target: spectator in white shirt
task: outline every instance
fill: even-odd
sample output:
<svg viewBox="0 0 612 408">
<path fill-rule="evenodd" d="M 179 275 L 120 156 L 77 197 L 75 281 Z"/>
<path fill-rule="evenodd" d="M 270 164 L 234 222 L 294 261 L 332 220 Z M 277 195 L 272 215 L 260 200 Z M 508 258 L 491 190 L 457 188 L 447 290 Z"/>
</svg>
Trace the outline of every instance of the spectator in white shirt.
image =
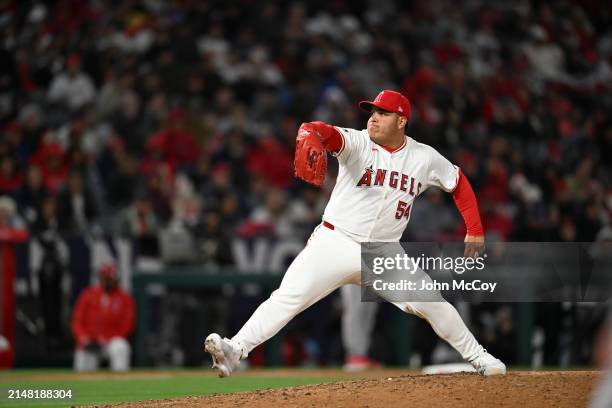
<svg viewBox="0 0 612 408">
<path fill-rule="evenodd" d="M 49 89 L 48 96 L 50 101 L 63 104 L 72 111 L 76 111 L 87 104 L 93 101 L 96 95 L 96 90 L 92 81 L 88 74 L 81 71 L 81 57 L 77 54 L 72 54 L 67 58 L 66 65 L 67 70 L 61 72 L 54 77 Z"/>
</svg>

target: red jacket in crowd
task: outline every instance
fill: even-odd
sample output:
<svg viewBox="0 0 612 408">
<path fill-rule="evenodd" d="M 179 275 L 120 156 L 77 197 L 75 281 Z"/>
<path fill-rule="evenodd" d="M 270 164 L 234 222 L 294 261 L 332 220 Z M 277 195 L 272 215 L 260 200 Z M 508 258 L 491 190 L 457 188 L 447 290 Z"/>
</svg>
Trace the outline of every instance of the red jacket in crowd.
<svg viewBox="0 0 612 408">
<path fill-rule="evenodd" d="M 82 345 L 90 341 L 96 341 L 104 343 L 115 337 L 127 338 L 133 332 L 135 319 L 135 304 L 133 298 L 118 286 L 110 292 L 105 292 L 101 286 L 97 285 L 85 289 L 78 297 L 73 315 L 72 328 L 77 344 Z"/>
</svg>

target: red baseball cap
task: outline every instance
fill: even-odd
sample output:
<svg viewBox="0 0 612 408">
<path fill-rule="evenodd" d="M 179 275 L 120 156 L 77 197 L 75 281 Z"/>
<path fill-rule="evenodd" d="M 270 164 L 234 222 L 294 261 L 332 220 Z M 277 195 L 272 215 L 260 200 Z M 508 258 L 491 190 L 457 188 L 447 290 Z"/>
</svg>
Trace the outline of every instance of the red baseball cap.
<svg viewBox="0 0 612 408">
<path fill-rule="evenodd" d="M 111 263 L 104 263 L 99 267 L 98 272 L 100 277 L 103 278 L 117 279 L 118 277 L 118 273 L 117 269 L 115 265 Z"/>
<path fill-rule="evenodd" d="M 407 98 L 400 93 L 392 90 L 382 90 L 373 101 L 360 101 L 359 106 L 363 111 L 371 112 L 373 106 L 382 109 L 386 111 L 393 112 L 410 119 L 411 115 L 411 105 Z"/>
</svg>

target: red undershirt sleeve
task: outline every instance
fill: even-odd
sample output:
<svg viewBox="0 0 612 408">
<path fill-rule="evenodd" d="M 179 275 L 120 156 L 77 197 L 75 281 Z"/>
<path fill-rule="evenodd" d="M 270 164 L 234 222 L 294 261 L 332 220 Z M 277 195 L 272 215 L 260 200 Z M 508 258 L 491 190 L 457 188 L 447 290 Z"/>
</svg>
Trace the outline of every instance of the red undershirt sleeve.
<svg viewBox="0 0 612 408">
<path fill-rule="evenodd" d="M 343 137 L 338 130 L 334 127 L 325 123 L 320 121 L 312 122 L 305 123 L 301 126 L 308 130 L 314 130 L 316 134 L 320 135 L 320 139 L 323 145 L 327 151 L 331 152 L 336 153 L 340 152 L 344 143 Z"/>
<path fill-rule="evenodd" d="M 477 201 L 473 190 L 466 176 L 459 169 L 459 173 L 457 185 L 455 189 L 452 193 L 456 206 L 463 218 L 466 226 L 468 235 L 477 236 L 482 236 L 484 233 L 479 213 Z"/>
</svg>

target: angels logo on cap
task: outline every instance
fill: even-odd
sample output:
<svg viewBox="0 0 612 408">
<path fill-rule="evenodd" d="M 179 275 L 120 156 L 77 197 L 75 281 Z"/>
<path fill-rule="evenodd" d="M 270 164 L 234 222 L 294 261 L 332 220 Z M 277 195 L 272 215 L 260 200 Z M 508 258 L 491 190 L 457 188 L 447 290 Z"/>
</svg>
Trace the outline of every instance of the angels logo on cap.
<svg viewBox="0 0 612 408">
<path fill-rule="evenodd" d="M 370 112 L 374 106 L 381 109 L 398 114 L 405 117 L 409 120 L 411 116 L 411 108 L 410 103 L 407 98 L 400 93 L 392 90 L 382 90 L 373 101 L 361 101 L 358 106 L 365 111 Z"/>
</svg>

